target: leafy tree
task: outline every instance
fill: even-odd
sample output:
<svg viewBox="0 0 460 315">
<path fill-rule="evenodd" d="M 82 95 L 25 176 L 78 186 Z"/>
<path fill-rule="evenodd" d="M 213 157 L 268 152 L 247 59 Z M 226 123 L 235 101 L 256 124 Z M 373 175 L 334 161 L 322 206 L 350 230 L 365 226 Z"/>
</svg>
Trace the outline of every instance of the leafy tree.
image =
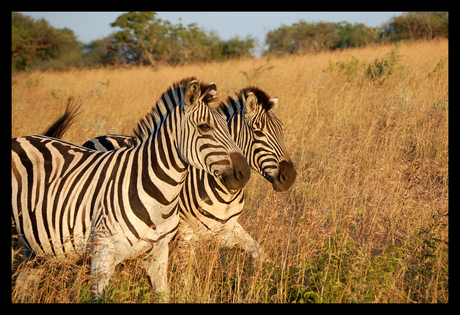
<svg viewBox="0 0 460 315">
<path fill-rule="evenodd" d="M 114 37 L 107 37 L 92 41 L 89 43 L 84 45 L 84 54 L 87 66 L 96 67 L 101 65 L 105 66 L 110 65 L 124 64 L 126 61 L 122 54 L 117 41 Z"/>
<path fill-rule="evenodd" d="M 415 40 L 418 39 L 432 39 L 435 37 L 448 37 L 448 12 L 408 12 L 410 13 L 405 13 L 399 16 L 395 16 L 386 23 L 383 30 L 386 37 L 391 41 L 395 41 L 409 39 Z"/>
<path fill-rule="evenodd" d="M 298 23 L 295 23 L 291 26 L 282 25 L 280 28 L 268 32 L 266 37 L 265 44 L 268 45 L 268 52 L 278 54 L 288 53 L 292 54 L 296 53 L 317 52 L 330 49 L 338 45 L 340 39 L 337 32 L 340 26 L 336 23 L 320 22 L 312 23 L 308 23 L 301 19 Z"/>
<path fill-rule="evenodd" d="M 250 36 L 243 40 L 235 37 L 227 41 L 222 41 L 217 35 L 212 32 L 208 34 L 198 27 L 195 22 L 185 26 L 181 23 L 174 25 L 169 22 L 156 18 L 156 12 L 129 12 L 121 15 L 110 25 L 115 28 L 120 26 L 121 30 L 105 38 L 86 45 L 86 54 L 93 64 L 111 64 L 124 63 L 136 65 L 150 65 L 155 66 L 159 63 L 176 64 L 217 60 L 246 56 L 250 56 L 256 41 Z"/>
<path fill-rule="evenodd" d="M 62 29 L 57 29 L 51 26 L 45 19 L 35 20 L 30 17 L 13 11 L 12 16 L 12 71 L 31 70 L 39 68 L 43 70 L 49 68 L 66 69 L 73 66 L 81 66 L 81 43 L 77 40 L 75 35 L 72 30 L 66 28 Z"/>
<path fill-rule="evenodd" d="M 180 22 L 179 24 L 170 26 L 170 34 L 169 41 L 165 43 L 166 45 L 165 50 L 169 53 L 165 57 L 165 61 L 170 64 L 175 64 L 199 61 L 206 61 L 212 58 L 210 52 L 211 52 L 214 38 L 211 38 L 194 23 L 189 24 L 185 28 Z"/>
<path fill-rule="evenodd" d="M 314 23 L 307 23 L 304 21 L 300 21 L 298 24 L 300 30 L 304 31 L 304 36 L 301 37 L 306 38 L 303 40 L 306 44 L 303 50 L 313 50 L 317 52 L 324 50 L 328 50 L 332 47 L 336 46 L 337 42 L 339 41 L 339 37 L 336 31 L 339 29 L 339 25 L 335 23 L 322 22 Z"/>
<path fill-rule="evenodd" d="M 339 38 L 338 44 L 332 49 L 338 48 L 357 47 L 361 47 L 369 44 L 373 42 L 379 42 L 379 28 L 374 28 L 366 26 L 362 23 L 357 23 L 353 24 L 343 21 L 338 23 L 339 28 L 337 34 Z"/>
<path fill-rule="evenodd" d="M 176 65 L 178 64 L 245 57 L 251 57 L 257 41 L 250 35 L 243 39 L 236 36 L 228 40 L 222 40 L 213 32 L 206 32 L 193 23 L 185 26 L 180 23 L 173 25 L 168 21 L 157 18 L 155 12 L 130 12 L 122 14 L 110 25 L 122 29 L 104 38 L 82 45 L 71 30 L 54 28 L 44 19 L 35 20 L 28 16 L 12 12 L 12 71 L 18 71 L 40 69 L 64 70 L 73 67 L 126 64 L 135 65 L 149 65 L 156 66 L 160 63 Z M 284 25 L 267 33 L 265 43 L 268 47 L 264 54 L 298 54 L 362 46 L 387 40 L 394 41 L 409 39 L 431 39 L 435 37 L 448 37 L 448 12 L 411 12 L 394 17 L 380 27 L 371 28 L 361 23 L 352 24 L 345 21 L 339 23 L 319 22 L 311 23 L 301 20 L 289 26 Z"/>
<path fill-rule="evenodd" d="M 396 41 L 407 39 L 430 39 L 441 36 L 448 37 L 448 13 L 442 12 L 410 12 L 393 18 L 381 27 L 369 27 L 361 23 L 352 24 L 345 21 L 337 23 L 319 22 L 309 23 L 302 20 L 289 26 L 284 25 L 267 33 L 265 43 L 268 47 L 265 53 L 284 54 L 296 54 L 301 53 L 316 52 L 324 50 L 332 50 L 340 48 L 365 46 L 371 43 L 378 43 L 384 40 Z"/>
<path fill-rule="evenodd" d="M 282 25 L 282 26 L 274 30 L 268 32 L 266 36 L 265 43 L 268 47 L 267 52 L 272 53 L 279 55 L 286 53 L 292 54 L 296 52 L 295 42 L 293 38 L 293 32 L 291 26 Z"/>
<path fill-rule="evenodd" d="M 236 36 L 226 41 L 219 41 L 217 44 L 217 56 L 212 59 L 223 60 L 234 58 L 247 57 L 252 56 L 256 43 L 256 39 L 249 35 L 244 39 L 241 40 L 238 36 Z"/>
<path fill-rule="evenodd" d="M 153 53 L 156 44 L 160 36 L 166 35 L 168 30 L 169 22 L 162 23 L 161 19 L 155 19 L 156 12 L 128 12 L 118 17 L 115 22 L 111 23 L 111 27 L 119 27 L 123 29 L 112 36 L 117 40 L 120 47 L 125 47 L 124 55 L 130 57 L 135 60 L 139 60 L 140 63 L 145 63 L 147 60 L 153 67 L 156 62 Z M 143 54 L 138 54 L 140 50 Z"/>
</svg>

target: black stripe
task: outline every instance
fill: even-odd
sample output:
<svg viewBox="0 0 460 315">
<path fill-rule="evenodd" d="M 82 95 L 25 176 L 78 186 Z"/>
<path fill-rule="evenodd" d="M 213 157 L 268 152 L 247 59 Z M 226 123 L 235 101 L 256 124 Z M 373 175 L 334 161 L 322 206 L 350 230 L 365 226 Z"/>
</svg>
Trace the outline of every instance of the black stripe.
<svg viewBox="0 0 460 315">
<path fill-rule="evenodd" d="M 95 138 L 88 141 L 83 144 L 82 146 L 86 147 L 90 149 L 96 150 L 95 145 L 95 141 L 100 140 L 98 139 L 102 137 L 97 137 L 99 138 Z"/>
<path fill-rule="evenodd" d="M 149 226 L 154 223 L 148 224 L 146 223 L 151 221 L 147 211 L 138 197 L 137 192 L 138 160 L 139 151 L 136 151 L 133 163 L 129 190 L 130 202 L 133 201 L 137 206 L 135 209 L 133 206 L 133 212 L 137 207 L 139 210 L 137 216 Z M 148 195 L 163 205 L 168 205 L 172 203 L 164 197 L 164 195 L 152 181 L 148 173 L 147 168 L 141 172 L 142 188 Z M 146 168 L 150 165 L 153 169 L 154 173 L 158 176 L 167 177 L 167 176 L 158 164 L 151 165 L 153 162 L 148 156 L 148 150 L 155 151 L 155 146 L 152 142 L 151 145 L 145 145 L 142 160 L 142 167 Z M 167 179 L 177 185 L 177 183 L 171 178 Z M 142 218 L 145 218 L 145 222 Z"/>
<path fill-rule="evenodd" d="M 235 199 L 238 198 L 239 194 L 243 192 L 244 191 L 240 190 L 239 193 L 235 194 L 231 200 L 229 201 L 225 201 L 221 196 L 219 193 L 220 190 L 224 195 L 228 194 L 226 192 L 222 190 L 218 184 L 216 183 L 216 179 L 212 176 L 206 173 L 205 173 L 208 178 L 208 180 L 210 191 L 220 204 L 226 204 L 228 205 L 234 202 Z"/>
<path fill-rule="evenodd" d="M 159 237 L 158 239 L 149 242 L 155 243 L 161 240 L 170 234 L 177 232 L 179 226 L 179 222 L 175 227 L 168 232 Z M 146 250 L 146 254 L 148 254 L 153 250 L 154 246 L 152 246 L 147 252 Z"/>
<path fill-rule="evenodd" d="M 203 216 L 213 220 L 222 223 L 220 224 L 225 224 L 227 221 L 236 216 L 239 216 L 241 213 L 243 209 L 242 209 L 238 212 L 232 215 L 226 219 L 221 219 L 216 217 L 209 212 L 201 208 L 198 208 L 198 210 Z M 201 220 L 200 221 L 204 224 Z"/>
<path fill-rule="evenodd" d="M 129 202 L 132 210 L 135 215 L 149 227 L 156 228 L 155 224 L 151 220 L 149 213 L 140 199 L 138 195 L 139 188 L 137 187 L 138 167 L 138 160 L 139 150 L 135 150 L 132 155 L 134 155 L 133 160 L 131 167 L 131 174 L 129 184 L 128 192 Z M 162 201 L 166 200 L 162 194 L 156 186 L 151 182 L 147 172 L 143 171 L 145 172 L 141 172 L 143 189 L 148 188 L 145 190 L 152 194 L 152 198 L 154 195 L 156 200 L 163 198 Z M 119 179 L 124 178 L 124 175 L 126 167 L 124 167 L 123 171 Z M 156 195 L 157 191 L 161 196 Z M 122 180 L 120 180 L 121 184 Z"/>
<path fill-rule="evenodd" d="M 148 151 L 154 152 L 156 146 L 152 145 L 150 146 L 146 146 L 144 151 L 143 160 L 143 166 L 151 165 L 155 174 L 157 178 L 171 186 L 176 186 L 180 183 L 177 182 L 172 178 L 164 172 L 163 167 L 158 167 L 158 164 L 153 161 L 149 160 L 147 155 Z M 160 158 L 165 168 L 170 169 L 168 163 L 166 159 L 166 152 L 170 153 L 169 154 L 169 158 L 173 160 L 172 153 L 169 152 L 171 147 L 169 140 L 169 136 L 165 136 L 165 140 L 168 140 L 166 145 L 166 149 L 163 147 L 161 139 L 157 142 L 158 146 L 158 150 L 160 153 Z M 151 196 L 156 199 L 158 196 Z"/>
<path fill-rule="evenodd" d="M 211 199 L 210 199 L 205 186 L 204 183 L 204 176 L 210 175 L 209 176 L 213 178 L 215 178 L 204 171 L 200 171 L 196 169 L 194 169 L 194 173 L 196 173 L 197 177 L 197 179 L 195 183 L 195 188 L 198 192 L 199 198 L 207 204 L 210 205 L 214 204 L 213 203 Z"/>
<path fill-rule="evenodd" d="M 95 165 L 88 177 L 88 181 L 85 184 L 82 189 L 85 190 L 89 189 L 90 186 L 94 184 L 90 179 L 94 179 L 96 173 L 101 164 L 105 161 L 105 162 L 100 173 L 101 177 L 108 173 L 108 168 L 110 164 L 111 160 L 115 154 L 108 154 L 106 159 L 101 159 L 99 163 Z M 97 182 L 96 186 L 93 191 L 89 209 L 90 212 L 89 215 L 90 220 L 93 220 L 93 214 L 96 209 L 96 202 L 104 180 L 100 178 Z M 110 178 L 115 180 L 118 169 L 120 159 L 118 159 L 115 164 L 113 169 L 111 171 Z M 84 218 L 85 218 L 86 214 L 84 211 L 82 214 L 83 215 L 82 219 L 83 223 L 83 231 L 86 231 L 86 226 Z"/>
<path fill-rule="evenodd" d="M 123 179 L 125 176 L 126 170 L 129 163 L 128 158 L 127 156 L 124 165 L 120 165 L 122 168 L 120 175 L 118 184 L 117 188 L 118 192 L 118 196 L 120 211 L 122 215 L 123 220 L 132 234 L 137 238 L 139 238 L 139 236 L 137 232 L 129 220 L 125 212 L 123 201 Z M 129 201 L 131 204 L 131 184 L 130 182 L 129 193 Z M 130 177 L 137 177 L 137 173 L 133 173 L 136 175 Z M 141 206 L 143 207 L 142 203 Z M 134 207 L 133 210 L 135 210 Z M 145 212 L 145 207 L 144 210 Z"/>
<path fill-rule="evenodd" d="M 170 212 L 165 214 L 162 213 L 161 215 L 162 219 L 166 220 L 167 219 L 173 215 L 174 214 L 176 214 L 179 207 L 177 203 Z M 175 200 L 177 197 L 174 199 Z"/>
<path fill-rule="evenodd" d="M 192 169 L 194 170 L 190 170 L 188 176 L 191 176 L 190 183 L 194 183 L 195 185 L 194 186 L 184 185 L 188 188 L 190 188 L 190 190 L 187 189 L 186 193 L 189 198 L 189 203 L 187 206 L 188 209 L 198 209 L 199 207 L 199 203 L 196 197 L 195 188 L 196 190 L 199 182 L 199 178 L 197 179 L 196 180 L 195 175 L 200 175 L 196 173 L 201 173 L 196 169 Z M 197 215 L 193 213 L 194 217 L 195 216 Z"/>
</svg>

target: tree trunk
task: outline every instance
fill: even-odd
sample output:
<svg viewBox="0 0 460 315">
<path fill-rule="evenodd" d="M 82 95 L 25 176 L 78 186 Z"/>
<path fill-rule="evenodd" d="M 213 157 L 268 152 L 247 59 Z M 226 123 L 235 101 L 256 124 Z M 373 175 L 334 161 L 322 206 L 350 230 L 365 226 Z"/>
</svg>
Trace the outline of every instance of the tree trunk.
<svg viewBox="0 0 460 315">
<path fill-rule="evenodd" d="M 142 35 L 139 39 L 139 43 L 140 43 L 143 50 L 152 66 L 155 67 L 155 61 L 153 56 L 149 51 L 145 45 L 143 41 L 143 37 Z"/>
</svg>

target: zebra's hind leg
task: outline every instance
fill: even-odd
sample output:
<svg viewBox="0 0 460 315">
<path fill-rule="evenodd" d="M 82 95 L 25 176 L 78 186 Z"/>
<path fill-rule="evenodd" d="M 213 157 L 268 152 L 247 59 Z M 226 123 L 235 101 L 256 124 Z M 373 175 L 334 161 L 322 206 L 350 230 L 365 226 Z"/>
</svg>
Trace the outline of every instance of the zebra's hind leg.
<svg viewBox="0 0 460 315">
<path fill-rule="evenodd" d="M 98 242 L 98 243 L 93 245 L 92 252 L 91 264 L 92 288 L 93 302 L 95 302 L 101 298 L 104 294 L 104 290 L 107 286 L 118 262 L 115 260 L 113 244 L 109 242 L 106 244 Z"/>
<path fill-rule="evenodd" d="M 175 251 L 177 254 L 177 258 L 176 263 L 177 267 L 176 274 L 183 290 L 187 295 L 190 290 L 191 286 L 193 277 L 192 272 L 193 258 L 195 257 L 196 237 L 194 231 L 191 227 L 187 227 L 178 233 L 178 237 L 177 244 Z"/>
<path fill-rule="evenodd" d="M 156 300 L 164 303 L 168 303 L 170 298 L 170 293 L 168 283 L 167 273 L 168 265 L 168 257 L 169 251 L 168 244 L 164 244 L 159 248 L 154 248 L 151 254 L 144 258 L 143 265 L 146 272 L 149 277 Z"/>
</svg>

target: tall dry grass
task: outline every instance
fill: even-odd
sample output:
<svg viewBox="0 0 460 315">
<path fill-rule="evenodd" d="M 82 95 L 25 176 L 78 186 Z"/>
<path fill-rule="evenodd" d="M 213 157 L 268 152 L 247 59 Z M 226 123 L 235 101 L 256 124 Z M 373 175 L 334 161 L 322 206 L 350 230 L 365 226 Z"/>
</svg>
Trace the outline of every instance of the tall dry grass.
<svg viewBox="0 0 460 315">
<path fill-rule="evenodd" d="M 232 61 L 177 67 L 83 70 L 55 73 L 18 74 L 12 77 L 12 137 L 42 133 L 63 110 L 68 95 L 83 101 L 83 111 L 64 139 L 79 145 L 93 137 L 109 133 L 129 134 L 136 123 L 172 82 L 193 75 L 206 82 L 216 82 L 220 96 L 224 97 L 252 83 L 281 100 L 276 114 L 286 125 L 285 139 L 298 173 L 297 181 L 287 193 L 275 193 L 264 179 L 254 173 L 246 189 L 246 206 L 239 221 L 262 246 L 270 260 L 263 268 L 252 267 L 247 257 L 238 250 L 223 250 L 211 243 L 203 244 L 189 267 L 190 288 L 183 288 L 176 277 L 174 251 L 170 256 L 170 284 L 173 302 L 322 302 L 445 303 L 449 301 L 448 271 L 448 40 L 406 42 L 399 46 L 375 46 L 309 55 Z M 13 286 L 12 300 L 38 302 L 90 302 L 90 277 L 87 263 L 77 266 L 64 262 L 48 262 L 40 266 L 50 272 L 28 295 Z M 120 264 L 107 291 L 105 302 L 154 302 L 147 279 L 137 260 Z M 382 73 L 373 79 L 366 71 L 394 55 L 391 73 L 381 67 Z"/>
</svg>

